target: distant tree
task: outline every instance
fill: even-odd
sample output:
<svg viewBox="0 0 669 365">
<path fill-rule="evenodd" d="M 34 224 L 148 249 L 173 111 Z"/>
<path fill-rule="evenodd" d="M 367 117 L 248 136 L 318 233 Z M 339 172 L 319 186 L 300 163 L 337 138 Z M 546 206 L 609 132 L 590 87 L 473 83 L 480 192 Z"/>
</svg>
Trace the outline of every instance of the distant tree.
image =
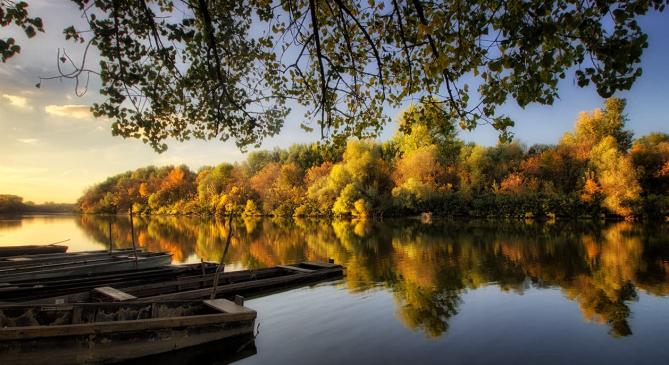
<svg viewBox="0 0 669 365">
<path fill-rule="evenodd" d="M 582 112 L 577 119 L 574 132 L 565 134 L 561 143 L 566 144 L 574 144 L 582 146 L 586 148 L 591 148 L 609 136 L 614 138 L 620 151 L 624 152 L 628 151 L 632 143 L 632 132 L 624 129 L 627 117 L 624 113 L 624 109 L 626 104 L 625 100 L 617 98 L 611 98 L 606 100 L 603 109 L 596 109 L 590 113 L 586 112 Z"/>
<path fill-rule="evenodd" d="M 4 194 L 0 194 L 0 213 L 6 213 L 19 212 L 25 210 L 25 205 L 23 202 L 23 198 L 19 196 L 13 195 Z"/>
<path fill-rule="evenodd" d="M 437 214 L 482 217 L 494 216 L 511 218 L 544 216 L 595 217 L 608 213 L 626 217 L 640 216 L 661 218 L 669 214 L 669 136 L 657 132 L 637 139 L 630 150 L 625 150 L 631 134 L 625 130 L 623 108 L 624 102 L 608 100 L 604 108 L 580 115 L 573 131 L 566 134 L 558 144 L 534 146 L 527 150 L 520 142 L 500 143 L 491 147 L 464 143 L 455 136 L 455 128 L 435 110 L 423 104 L 411 106 L 399 117 L 400 129 L 389 141 L 380 143 L 368 140 L 349 140 L 342 156 L 336 156 L 337 148 L 322 148 L 314 143 L 251 153 L 246 162 L 201 168 L 196 175 L 185 166 L 146 167 L 116 175 L 88 189 L 78 201 L 81 211 L 99 213 L 123 213 L 131 206 L 138 213 L 197 214 L 229 214 L 291 216 L 332 215 L 346 217 L 365 218 L 386 214 L 392 215 L 411 214 L 429 211 Z"/>
<path fill-rule="evenodd" d="M 196 192 L 195 179 L 195 175 L 186 165 L 182 165 L 173 168 L 162 180 L 157 191 L 150 195 L 148 202 L 150 207 L 157 210 L 163 207 L 172 205 L 181 200 L 192 199 Z"/>
<path fill-rule="evenodd" d="M 247 178 L 243 176 L 238 166 L 227 163 L 223 163 L 213 168 L 201 171 L 197 179 L 198 181 L 197 191 L 200 204 L 205 210 L 211 213 L 222 214 L 237 209 L 239 205 L 247 203 L 244 195 L 248 195 L 247 186 L 248 185 Z"/>
<path fill-rule="evenodd" d="M 608 136 L 595 146 L 592 151 L 591 163 L 595 166 L 604 198 L 604 206 L 613 212 L 625 217 L 633 216 L 637 212 L 636 210 L 641 191 L 631 157 L 619 151 L 616 139 L 612 136 Z"/>
<path fill-rule="evenodd" d="M 347 143 L 347 147 L 341 162 L 333 166 L 328 175 L 318 180 L 309 187 L 308 197 L 316 203 L 319 211 L 323 213 L 333 213 L 340 216 L 369 216 L 375 213 L 370 209 L 387 204 L 387 194 L 390 190 L 390 183 L 388 167 L 381 158 L 380 149 L 371 142 L 351 140 Z"/>
<path fill-rule="evenodd" d="M 249 175 L 255 175 L 267 165 L 271 163 L 276 163 L 280 162 L 280 156 L 276 153 L 271 152 L 273 151 L 262 150 L 260 151 L 254 151 L 248 154 L 245 163 L 249 170 Z"/>
<path fill-rule="evenodd" d="M 459 167 L 461 189 L 465 191 L 479 192 L 485 190 L 490 190 L 493 185 L 499 185 L 509 172 L 517 172 L 525 156 L 524 148 L 519 143 L 515 142 L 510 144 L 505 144 L 501 143 L 493 147 L 473 146 L 469 146 L 463 150 L 460 157 L 461 161 Z"/>
<path fill-rule="evenodd" d="M 401 112 L 398 122 L 399 126 L 398 133 L 392 138 L 400 154 L 405 155 L 424 147 L 433 146 L 437 148 L 437 157 L 442 164 L 452 164 L 456 162 L 462 143 L 457 137 L 457 132 L 453 118 L 436 105 L 434 101 L 427 100 L 416 105 L 411 105 Z"/>
<path fill-rule="evenodd" d="M 639 181 L 644 192 L 648 194 L 669 195 L 669 135 L 664 133 L 652 133 L 636 140 L 633 145 L 631 151 L 631 155 L 639 177 Z"/>
</svg>

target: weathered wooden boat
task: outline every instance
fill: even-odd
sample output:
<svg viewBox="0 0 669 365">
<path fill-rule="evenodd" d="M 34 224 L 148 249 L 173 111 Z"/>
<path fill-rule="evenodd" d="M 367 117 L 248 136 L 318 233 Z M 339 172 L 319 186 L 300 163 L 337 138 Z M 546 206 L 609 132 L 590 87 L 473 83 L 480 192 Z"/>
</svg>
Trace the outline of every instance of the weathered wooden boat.
<svg viewBox="0 0 669 365">
<path fill-rule="evenodd" d="M 211 295 L 213 282 L 215 273 L 206 275 L 184 276 L 180 277 L 175 280 L 150 283 L 144 283 L 140 285 L 127 285 L 121 282 L 113 286 L 100 287 L 82 292 L 32 300 L 27 303 L 70 303 L 104 301 L 149 301 L 172 300 L 199 299 L 207 298 Z M 221 273 L 216 290 L 216 297 L 232 297 L 236 295 L 257 295 L 273 291 L 282 288 L 336 278 L 343 276 L 343 266 L 331 263 L 307 262 L 294 265 L 281 265 L 270 268 Z"/>
<path fill-rule="evenodd" d="M 89 262 L 93 260 L 98 260 L 111 259 L 111 257 L 115 255 L 133 253 L 133 249 L 121 249 L 110 252 L 106 250 L 86 251 L 69 253 L 43 254 L 24 256 L 26 255 L 14 256 L 9 256 L 0 258 L 0 269 L 13 268 L 61 263 Z M 142 253 L 141 249 L 135 252 Z"/>
<path fill-rule="evenodd" d="M 156 252 L 139 252 L 135 255 L 131 253 L 113 254 L 91 260 L 58 262 L 53 262 L 30 265 L 23 265 L 16 267 L 0 268 L 0 283 L 4 283 L 55 278 L 64 278 L 83 275 L 89 275 L 113 272 L 129 270 L 133 270 L 170 265 L 172 253 Z"/>
<path fill-rule="evenodd" d="M 50 245 L 31 245 L 9 246 L 4 246 L 0 247 L 0 257 L 27 255 L 49 254 L 62 253 L 66 252 L 69 246 L 52 244 Z"/>
<path fill-rule="evenodd" d="M 167 282 L 190 276 L 202 276 L 214 273 L 219 265 L 208 262 L 202 262 L 195 264 L 185 264 L 164 266 L 135 270 L 60 278 L 56 278 L 33 281 L 26 281 L 7 283 L 0 283 L 0 302 L 11 302 L 15 303 L 33 301 L 42 298 L 48 298 L 89 291 L 95 287 L 108 286 L 120 287 L 125 286 L 133 286 L 158 282 Z"/>
<path fill-rule="evenodd" d="M 244 335 L 191 347 L 150 356 L 138 358 L 123 362 L 123 365 L 144 365 L 149 364 L 172 365 L 225 365 L 234 363 L 257 354 L 257 349 L 255 343 L 255 337 L 251 335 Z"/>
<path fill-rule="evenodd" d="M 41 363 L 58 364 L 110 363 L 163 353 L 239 336 L 252 335 L 256 317 L 256 311 L 224 299 L 213 300 L 151 302 L 143 303 L 96 303 L 50 306 L 36 306 L 26 305 L 0 306 L 0 363 L 17 365 Z"/>
</svg>

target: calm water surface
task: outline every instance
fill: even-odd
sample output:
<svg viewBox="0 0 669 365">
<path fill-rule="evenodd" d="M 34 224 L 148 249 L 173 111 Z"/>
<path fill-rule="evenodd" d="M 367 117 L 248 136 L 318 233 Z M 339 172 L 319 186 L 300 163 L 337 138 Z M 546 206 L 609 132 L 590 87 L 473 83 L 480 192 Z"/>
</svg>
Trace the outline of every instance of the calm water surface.
<svg viewBox="0 0 669 365">
<path fill-rule="evenodd" d="M 273 265 L 331 258 L 347 267 L 346 278 L 248 300 L 247 305 L 259 312 L 260 331 L 255 342 L 256 352 L 241 360 L 240 364 L 314 363 L 325 364 L 356 363 L 366 364 L 435 363 L 471 364 L 500 363 L 567 364 L 630 363 L 652 364 L 669 362 L 669 226 L 658 224 L 648 226 L 624 222 L 602 224 L 584 223 L 559 223 L 435 221 L 428 225 L 416 220 L 389 220 L 382 222 L 298 220 L 240 219 L 235 223 L 234 238 L 226 262 L 226 270 L 267 267 Z M 145 249 L 171 251 L 175 262 L 219 261 L 227 232 L 224 222 L 193 218 L 156 217 L 135 220 L 136 242 Z M 108 218 L 93 216 L 40 216 L 34 217 L 0 218 L 0 245 L 53 242 L 69 238 L 70 251 L 102 249 L 109 245 Z M 113 218 L 112 245 L 118 248 L 131 246 L 130 224 L 126 218 Z"/>
</svg>

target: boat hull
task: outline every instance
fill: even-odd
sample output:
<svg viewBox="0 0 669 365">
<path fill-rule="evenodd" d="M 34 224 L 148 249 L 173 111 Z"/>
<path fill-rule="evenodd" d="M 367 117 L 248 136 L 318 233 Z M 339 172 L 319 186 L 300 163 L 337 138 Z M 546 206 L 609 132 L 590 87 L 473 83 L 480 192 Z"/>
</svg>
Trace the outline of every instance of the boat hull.
<svg viewBox="0 0 669 365">
<path fill-rule="evenodd" d="M 256 315 L 255 311 L 229 301 L 220 299 L 200 301 L 156 302 L 147 304 L 129 303 L 82 304 L 70 306 L 0 306 L 0 319 L 4 327 L 0 328 L 0 364 L 33 364 L 37 363 L 68 364 L 111 363 L 155 355 L 172 351 L 253 334 Z"/>
<path fill-rule="evenodd" d="M 144 269 L 169 265 L 171 262 L 171 254 L 152 254 L 144 253 L 136 260 L 129 256 L 112 256 L 112 259 L 100 262 L 86 263 L 59 263 L 41 266 L 33 266 L 5 269 L 0 271 L 0 282 L 15 282 L 35 280 L 61 278 L 117 272 L 122 271 Z"/>
<path fill-rule="evenodd" d="M 129 360 L 140 357 L 149 356 L 200 345 L 215 341 L 219 341 L 249 334 L 253 332 L 253 320 L 248 320 L 235 323 L 219 324 L 208 324 L 183 328 L 156 329 L 136 332 L 125 332 L 68 336 L 56 338 L 41 338 L 0 342 L 0 363 L 5 364 L 24 365 L 32 365 L 42 363 L 48 358 L 48 364 L 58 365 L 63 364 L 84 364 L 111 363 Z"/>
<path fill-rule="evenodd" d="M 62 253 L 67 252 L 68 246 L 60 245 L 25 245 L 21 246 L 8 246 L 0 247 L 0 257 L 16 256 L 23 255 L 28 255 L 51 254 Z"/>
<path fill-rule="evenodd" d="M 296 265 L 244 271 L 221 273 L 215 296 L 221 298 L 229 298 L 239 295 L 247 296 L 260 295 L 291 287 L 343 277 L 344 268 L 339 265 L 302 263 Z M 140 285 L 109 285 L 137 298 L 136 301 L 171 300 L 189 300 L 210 298 L 212 292 L 213 274 L 205 275 L 185 276 L 172 280 L 168 280 Z M 71 303 L 94 302 L 99 300 L 90 289 L 82 292 L 25 300 L 24 303 L 41 304 L 48 304 Z M 304 268 L 311 268 L 310 272 L 303 272 Z"/>
</svg>

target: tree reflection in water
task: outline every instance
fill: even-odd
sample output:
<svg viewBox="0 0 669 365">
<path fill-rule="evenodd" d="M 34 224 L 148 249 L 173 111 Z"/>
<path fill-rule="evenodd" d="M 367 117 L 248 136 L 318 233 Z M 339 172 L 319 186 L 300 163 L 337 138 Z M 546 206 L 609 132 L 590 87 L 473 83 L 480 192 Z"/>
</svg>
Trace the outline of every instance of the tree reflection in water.
<svg viewBox="0 0 669 365">
<path fill-rule="evenodd" d="M 398 317 L 409 328 L 422 331 L 429 337 L 438 337 L 448 330 L 449 319 L 457 313 L 463 292 L 487 285 L 497 285 L 501 290 L 522 293 L 529 288 L 560 288 L 566 297 L 577 302 L 585 320 L 608 325 L 612 336 L 627 336 L 634 333 L 628 322 L 630 314 L 629 302 L 636 300 L 639 289 L 657 297 L 669 295 L 669 246 L 662 240 L 669 233 L 666 225 L 646 226 L 625 222 L 602 224 L 597 223 L 471 222 L 436 220 L 428 225 L 416 220 L 394 220 L 374 222 L 362 220 L 344 221 L 241 218 L 235 221 L 233 238 L 226 262 L 232 268 L 257 268 L 307 260 L 323 260 L 331 258 L 347 267 L 344 281 L 349 291 L 360 292 L 382 288 L 392 291 L 397 305 Z M 138 245 L 147 250 L 171 251 L 176 262 L 219 261 L 228 229 L 224 222 L 210 219 L 167 216 L 136 219 L 136 228 Z M 108 217 L 82 215 L 77 222 L 93 240 L 104 244 L 108 242 Z M 123 217 L 114 217 L 114 247 L 131 247 L 130 222 Z"/>
</svg>

